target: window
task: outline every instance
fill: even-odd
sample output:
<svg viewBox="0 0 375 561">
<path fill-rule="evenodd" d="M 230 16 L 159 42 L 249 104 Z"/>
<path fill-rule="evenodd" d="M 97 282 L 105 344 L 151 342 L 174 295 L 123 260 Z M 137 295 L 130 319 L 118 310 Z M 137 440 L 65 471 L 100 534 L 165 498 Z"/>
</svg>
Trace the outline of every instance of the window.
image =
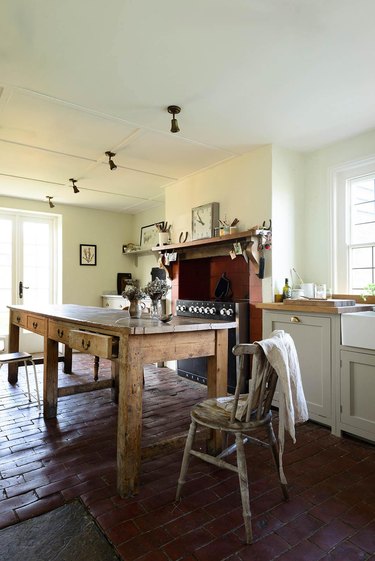
<svg viewBox="0 0 375 561">
<path fill-rule="evenodd" d="M 350 237 L 348 247 L 349 252 L 350 274 L 350 292 L 354 293 L 363 291 L 364 287 L 370 283 L 374 283 L 375 259 L 375 175 L 367 177 L 349 179 L 348 185 L 350 196 Z"/>
<path fill-rule="evenodd" d="M 332 239 L 333 269 L 332 274 L 334 293 L 345 294 L 361 294 L 369 283 L 375 283 L 375 159 L 371 159 L 366 162 L 353 163 L 335 170 L 333 176 Z"/>
</svg>

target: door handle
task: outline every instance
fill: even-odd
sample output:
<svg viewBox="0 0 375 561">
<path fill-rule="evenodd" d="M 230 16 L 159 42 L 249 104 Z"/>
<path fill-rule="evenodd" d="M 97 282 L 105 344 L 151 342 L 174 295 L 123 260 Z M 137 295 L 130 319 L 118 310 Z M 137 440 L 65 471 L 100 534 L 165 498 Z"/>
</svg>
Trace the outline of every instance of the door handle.
<svg viewBox="0 0 375 561">
<path fill-rule="evenodd" d="M 23 290 L 25 289 L 29 289 L 29 287 L 28 286 L 24 286 L 23 282 L 21 280 L 19 283 L 19 298 L 22 299 L 23 297 Z"/>
</svg>

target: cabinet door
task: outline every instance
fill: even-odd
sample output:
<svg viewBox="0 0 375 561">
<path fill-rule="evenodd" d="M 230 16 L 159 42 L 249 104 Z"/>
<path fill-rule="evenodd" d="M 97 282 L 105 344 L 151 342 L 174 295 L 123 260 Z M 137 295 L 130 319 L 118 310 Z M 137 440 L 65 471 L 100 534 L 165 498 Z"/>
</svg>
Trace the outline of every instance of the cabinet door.
<svg viewBox="0 0 375 561">
<path fill-rule="evenodd" d="M 289 313 L 264 311 L 263 320 L 263 337 L 269 337 L 273 330 L 283 330 L 291 335 L 296 347 L 299 360 L 303 387 L 309 413 L 309 418 L 327 425 L 332 426 L 331 385 L 331 326 L 329 317 L 313 316 Z M 278 405 L 278 393 L 275 391 L 275 405 Z"/>
<path fill-rule="evenodd" d="M 375 385 L 375 354 L 369 354 L 343 350 L 341 353 L 341 413 L 340 418 L 341 424 L 340 429 L 357 435 L 375 441 L 375 409 L 374 405 Z"/>
</svg>

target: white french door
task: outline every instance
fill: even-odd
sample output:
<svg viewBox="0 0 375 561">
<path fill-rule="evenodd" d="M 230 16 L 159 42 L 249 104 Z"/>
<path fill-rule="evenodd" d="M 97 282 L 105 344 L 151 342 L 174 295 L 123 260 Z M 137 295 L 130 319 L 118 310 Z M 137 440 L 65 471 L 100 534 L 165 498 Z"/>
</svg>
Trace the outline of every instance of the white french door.
<svg viewBox="0 0 375 561">
<path fill-rule="evenodd" d="M 40 213 L 30 213 L 4 210 L 0 209 L 0 336 L 7 338 L 8 330 L 8 304 L 21 304 L 42 307 L 43 305 L 56 303 L 58 298 L 57 290 L 58 284 L 58 233 L 59 217 L 55 215 L 50 216 Z M 21 330 L 20 343 L 20 349 L 32 352 L 43 352 L 43 337 Z"/>
</svg>

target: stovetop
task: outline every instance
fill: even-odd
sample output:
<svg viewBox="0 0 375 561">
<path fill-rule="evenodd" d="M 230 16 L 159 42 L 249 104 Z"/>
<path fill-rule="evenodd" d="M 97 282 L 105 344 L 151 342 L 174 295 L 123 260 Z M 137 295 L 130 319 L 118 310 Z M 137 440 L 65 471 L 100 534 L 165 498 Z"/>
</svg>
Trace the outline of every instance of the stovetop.
<svg viewBox="0 0 375 561">
<path fill-rule="evenodd" d="M 210 300 L 188 300 L 180 299 L 176 301 L 176 315 L 180 316 L 202 318 L 209 318 L 217 320 L 222 320 L 235 319 L 240 305 L 246 306 L 246 303 L 227 302 Z"/>
</svg>

